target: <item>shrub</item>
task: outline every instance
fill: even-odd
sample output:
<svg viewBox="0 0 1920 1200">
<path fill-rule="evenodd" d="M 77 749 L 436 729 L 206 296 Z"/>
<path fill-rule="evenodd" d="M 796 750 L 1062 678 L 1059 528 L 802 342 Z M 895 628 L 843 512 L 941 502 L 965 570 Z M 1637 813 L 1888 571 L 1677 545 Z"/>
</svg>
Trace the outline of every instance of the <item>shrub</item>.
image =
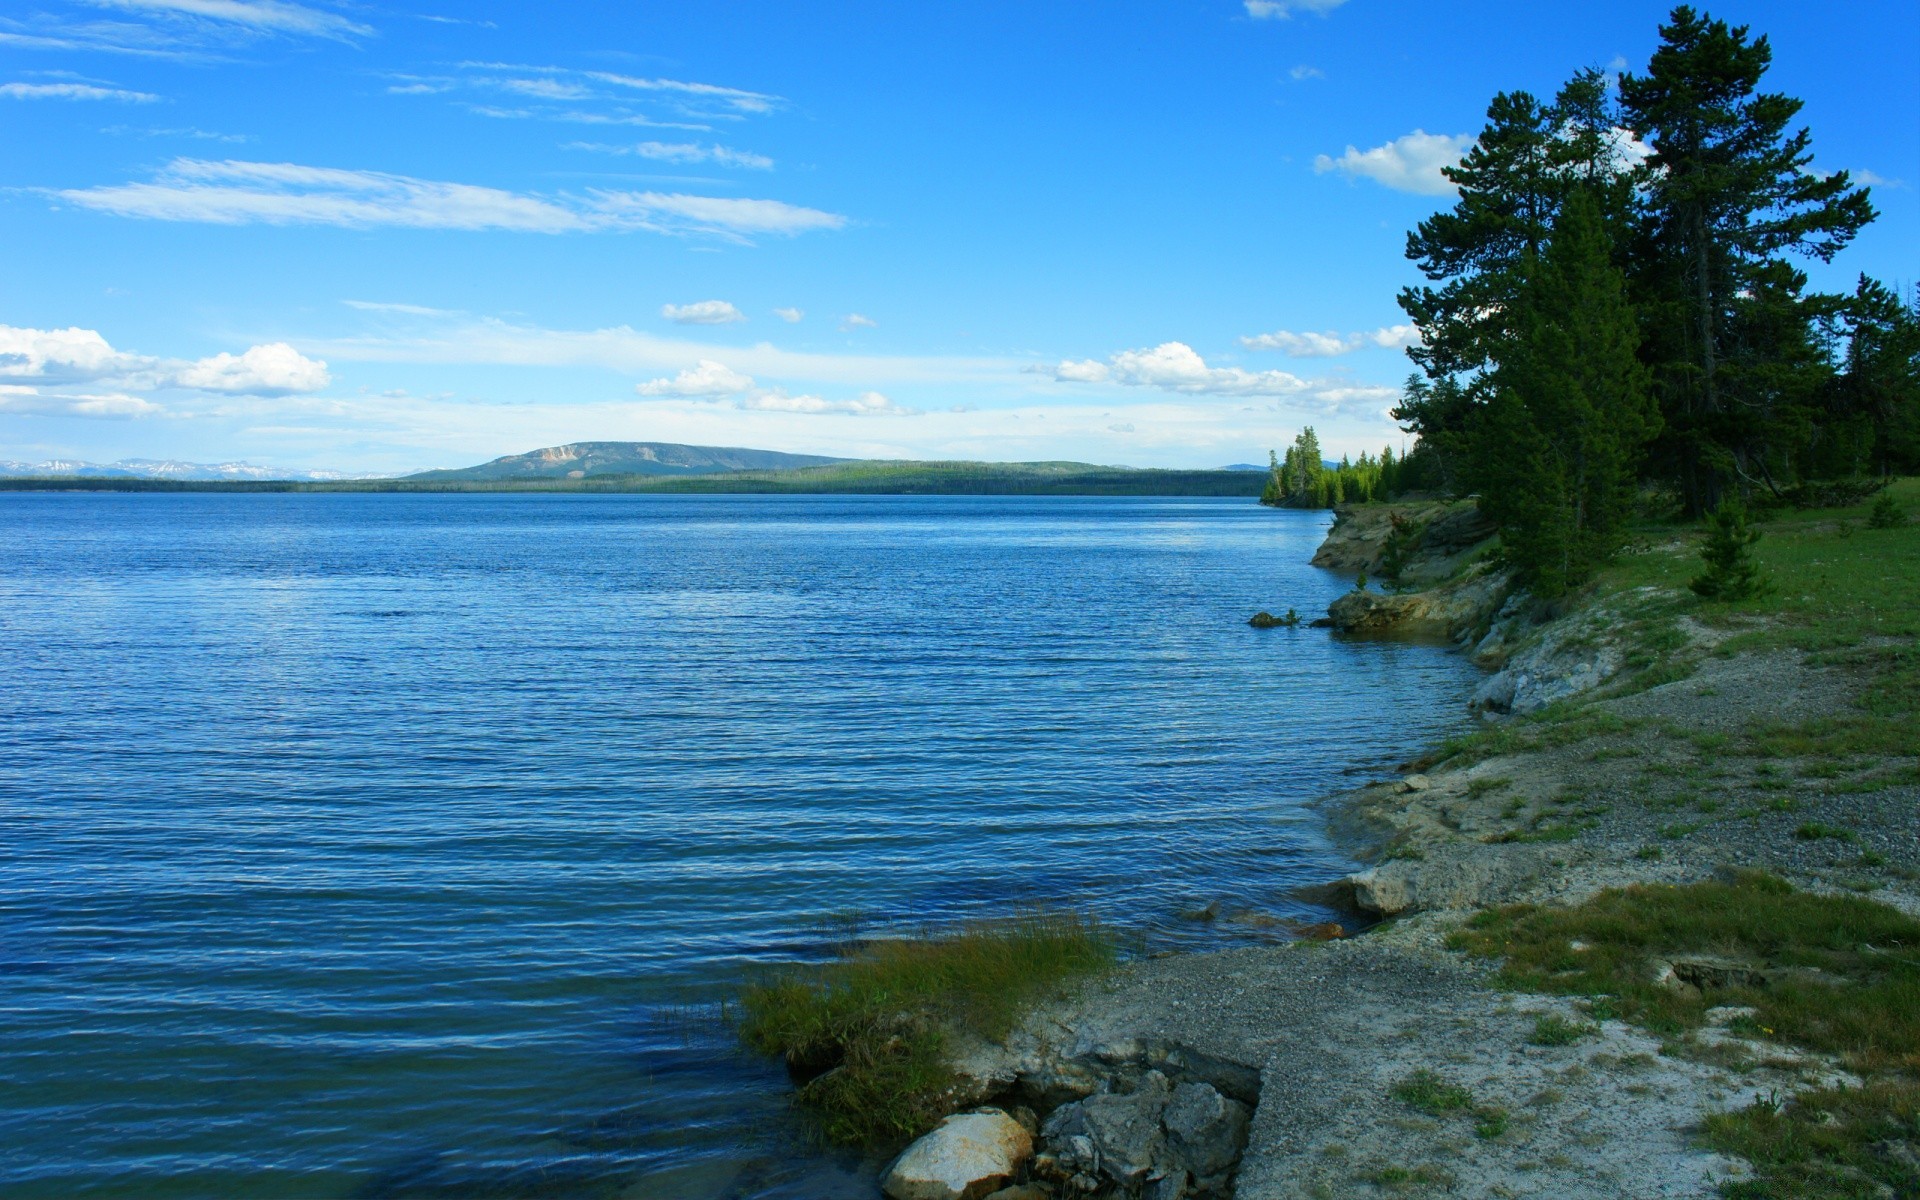
<svg viewBox="0 0 1920 1200">
<path fill-rule="evenodd" d="M 1868 518 L 1868 527 L 1874 529 L 1889 529 L 1897 527 L 1905 522 L 1905 514 L 1889 492 L 1881 492 Z"/>
</svg>

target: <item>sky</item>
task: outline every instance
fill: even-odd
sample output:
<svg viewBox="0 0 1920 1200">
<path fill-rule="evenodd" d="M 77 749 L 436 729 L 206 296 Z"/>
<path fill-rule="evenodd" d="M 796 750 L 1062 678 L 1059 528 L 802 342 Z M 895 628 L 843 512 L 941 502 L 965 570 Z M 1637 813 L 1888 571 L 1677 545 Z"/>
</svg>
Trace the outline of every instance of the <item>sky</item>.
<svg viewBox="0 0 1920 1200">
<path fill-rule="evenodd" d="M 1546 96 L 1578 68 L 1643 69 L 1667 6 L 1465 0 L 1108 0 L 1102 3 L 457 3 L 452 0 L 7 0 L 0 21 L 0 460 L 165 458 L 388 473 L 468 463 L 576 440 L 652 440 L 867 457 L 1045 459 L 1184 468 L 1260 461 L 1310 423 L 1333 456 L 1405 443 L 1388 413 L 1410 368 L 1396 293 L 1418 277 L 1403 255 L 1406 230 L 1453 199 L 1439 170 L 1471 144 L 1494 92 L 1523 88 Z M 1911 286 L 1920 275 L 1920 11 L 1908 0 L 1728 4 L 1705 10 L 1771 36 L 1776 62 L 1765 86 L 1803 98 L 1818 170 L 1848 169 L 1872 185 L 1881 218 L 1813 281 L 1837 290 L 1864 273 Z"/>
</svg>

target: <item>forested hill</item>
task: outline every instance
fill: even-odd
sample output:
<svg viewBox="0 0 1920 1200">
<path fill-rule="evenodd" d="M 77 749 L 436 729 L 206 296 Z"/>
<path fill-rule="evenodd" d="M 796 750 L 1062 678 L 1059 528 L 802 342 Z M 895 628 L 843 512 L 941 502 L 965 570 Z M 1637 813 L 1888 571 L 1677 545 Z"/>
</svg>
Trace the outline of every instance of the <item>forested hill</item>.
<svg viewBox="0 0 1920 1200">
<path fill-rule="evenodd" d="M 599 441 L 561 445 L 503 457 L 473 467 L 422 472 L 406 478 L 425 481 L 555 479 L 605 475 L 698 475 L 747 470 L 781 470 L 841 463 L 847 459 L 745 448 L 697 446 L 671 443 Z"/>
</svg>

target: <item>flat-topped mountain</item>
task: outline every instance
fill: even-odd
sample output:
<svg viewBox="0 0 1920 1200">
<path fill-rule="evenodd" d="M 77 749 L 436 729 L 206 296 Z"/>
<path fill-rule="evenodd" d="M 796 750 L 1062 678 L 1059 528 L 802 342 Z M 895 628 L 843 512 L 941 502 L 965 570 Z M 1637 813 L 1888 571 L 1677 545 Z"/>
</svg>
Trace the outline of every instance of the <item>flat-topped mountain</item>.
<svg viewBox="0 0 1920 1200">
<path fill-rule="evenodd" d="M 698 446 L 668 443 L 597 441 L 566 444 L 503 457 L 473 467 L 422 472 L 405 478 L 426 481 L 457 480 L 493 481 L 497 480 L 582 478 L 595 475 L 703 475 L 745 470 L 777 470 L 829 465 L 850 460 L 744 448 Z"/>
</svg>

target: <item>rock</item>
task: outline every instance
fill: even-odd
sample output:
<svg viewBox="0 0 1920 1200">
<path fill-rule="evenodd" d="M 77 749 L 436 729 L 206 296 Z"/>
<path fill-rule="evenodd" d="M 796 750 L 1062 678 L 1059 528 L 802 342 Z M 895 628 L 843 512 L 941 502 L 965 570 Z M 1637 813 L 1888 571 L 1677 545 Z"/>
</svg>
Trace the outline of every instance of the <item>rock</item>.
<svg viewBox="0 0 1920 1200">
<path fill-rule="evenodd" d="M 1188 1175 L 1183 1171 L 1177 1171 L 1150 1180 L 1142 1193 L 1143 1200 L 1184 1200 L 1188 1193 Z"/>
<path fill-rule="evenodd" d="M 1140 1189 L 1164 1155 L 1167 1141 L 1160 1120 L 1173 1091 L 1163 1073 L 1149 1070 L 1132 1094 L 1100 1093 L 1061 1107 L 1049 1117 L 1043 1128 L 1044 1143 L 1059 1169 L 1070 1175 L 1103 1178 L 1130 1191 Z"/>
<path fill-rule="evenodd" d="M 1053 1200 L 1053 1193 L 1047 1188 L 1039 1184 L 1027 1183 L 1002 1189 L 989 1195 L 985 1200 Z"/>
<path fill-rule="evenodd" d="M 1205 1177 L 1221 1175 L 1231 1169 L 1243 1150 L 1248 1132 L 1250 1115 L 1245 1105 L 1223 1096 L 1206 1083 L 1182 1083 L 1174 1090 L 1163 1115 L 1170 1150 L 1176 1163 L 1194 1176 Z"/>
<path fill-rule="evenodd" d="M 1414 904 L 1413 893 L 1405 873 L 1394 869 L 1397 864 L 1390 864 L 1380 867 L 1372 868 L 1347 877 L 1356 905 L 1365 911 L 1384 916 L 1395 916 L 1412 908 Z"/>
<path fill-rule="evenodd" d="M 1395 859 L 1347 877 L 1359 909 L 1382 916 L 1396 916 L 1410 911 L 1471 909 L 1510 894 L 1540 873 L 1546 851 L 1540 847 L 1470 845 L 1464 846 L 1424 843 L 1421 859 Z"/>
<path fill-rule="evenodd" d="M 1400 784 L 1400 790 L 1404 792 L 1421 792 L 1429 790 L 1432 786 L 1431 778 L 1423 774 L 1412 774 L 1403 779 Z"/>
<path fill-rule="evenodd" d="M 1342 939 L 1348 935 L 1344 926 L 1336 922 L 1320 922 L 1298 926 L 1294 931 L 1304 940 L 1323 941 Z"/>
<path fill-rule="evenodd" d="M 885 1194 L 895 1200 L 979 1200 L 1010 1185 L 1033 1154 L 1033 1139 L 1026 1129 L 1005 1112 L 988 1109 L 948 1117 L 937 1129 L 912 1143 L 891 1166 L 881 1183 Z"/>
<path fill-rule="evenodd" d="M 1765 972 L 1745 963 L 1715 957 L 1655 962 L 1655 982 L 1681 991 L 1696 992 L 1733 987 L 1762 989 L 1768 986 L 1769 978 Z"/>
</svg>

